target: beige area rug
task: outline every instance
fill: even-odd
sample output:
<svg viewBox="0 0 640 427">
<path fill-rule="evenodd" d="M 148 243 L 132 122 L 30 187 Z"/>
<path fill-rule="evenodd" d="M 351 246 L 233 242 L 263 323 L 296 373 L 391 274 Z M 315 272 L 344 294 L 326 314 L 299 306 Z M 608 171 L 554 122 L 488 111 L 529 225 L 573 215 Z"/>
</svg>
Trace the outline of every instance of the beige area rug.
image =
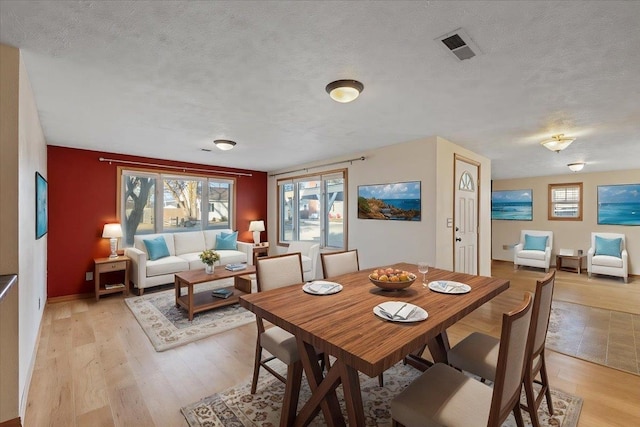
<svg viewBox="0 0 640 427">
<path fill-rule="evenodd" d="M 553 300 L 552 309 L 546 343 L 546 348 L 568 355 L 613 368 L 640 375 L 640 315 L 621 312 L 587 306 L 561 301 Z"/>
<path fill-rule="evenodd" d="M 279 425 L 280 412 L 285 385 L 273 377 L 266 374 L 260 378 L 256 395 L 250 395 L 250 381 L 209 397 L 181 409 L 190 427 L 217 427 L 221 426 L 246 427 L 274 427 Z M 370 378 L 360 373 L 362 396 L 367 426 L 391 426 L 389 407 L 390 400 L 422 373 L 408 365 L 399 363 L 384 373 L 384 387 L 378 387 L 378 378 Z M 553 389 L 552 396 L 555 414 L 551 417 L 547 412 L 546 402 L 542 403 L 539 412 L 539 418 L 542 426 L 576 427 L 582 406 L 582 399 Z M 300 396 L 299 409 L 308 400 L 310 393 L 307 381 L 303 377 L 303 385 Z M 341 386 L 338 386 L 337 392 L 343 414 L 346 419 L 346 413 Z M 319 427 L 325 425 L 321 412 L 309 425 Z M 510 427 L 517 425 L 512 414 L 503 425 Z M 530 426 L 532 421 L 524 410 L 525 425 Z"/>
<path fill-rule="evenodd" d="M 194 314 L 193 322 L 188 320 L 188 314 L 185 309 L 176 307 L 175 302 L 175 289 L 168 290 L 125 299 L 127 305 L 150 340 L 156 351 L 160 352 L 244 325 L 255 321 L 255 315 L 236 304 Z M 197 285 L 196 291 L 210 290 L 221 287 L 233 285 L 233 279 L 229 279 Z M 186 292 L 186 287 L 182 292 Z"/>
</svg>

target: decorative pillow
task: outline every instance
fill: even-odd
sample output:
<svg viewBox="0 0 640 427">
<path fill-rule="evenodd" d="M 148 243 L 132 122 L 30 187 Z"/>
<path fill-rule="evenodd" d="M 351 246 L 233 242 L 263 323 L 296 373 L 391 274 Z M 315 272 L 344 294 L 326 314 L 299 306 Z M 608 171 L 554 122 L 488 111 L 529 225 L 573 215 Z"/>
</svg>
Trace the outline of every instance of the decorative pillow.
<svg viewBox="0 0 640 427">
<path fill-rule="evenodd" d="M 220 250 L 237 250 L 237 231 L 232 233 L 228 233 L 222 232 L 216 236 L 216 242 L 215 249 Z"/>
<path fill-rule="evenodd" d="M 609 239 L 598 236 L 595 236 L 595 255 L 606 255 L 621 258 L 621 248 L 622 238 L 617 238 Z"/>
<path fill-rule="evenodd" d="M 524 250 L 532 250 L 545 251 L 547 243 L 548 236 L 536 236 L 525 234 Z"/>
<path fill-rule="evenodd" d="M 159 236 L 153 239 L 143 240 L 149 256 L 149 260 L 155 260 L 166 257 L 170 256 L 170 254 L 165 240 L 163 236 Z"/>
</svg>

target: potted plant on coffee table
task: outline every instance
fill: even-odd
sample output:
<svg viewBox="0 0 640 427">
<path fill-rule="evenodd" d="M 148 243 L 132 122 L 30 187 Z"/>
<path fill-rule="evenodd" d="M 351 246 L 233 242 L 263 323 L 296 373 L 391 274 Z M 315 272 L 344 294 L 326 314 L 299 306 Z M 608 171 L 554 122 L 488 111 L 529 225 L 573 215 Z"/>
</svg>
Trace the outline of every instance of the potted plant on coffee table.
<svg viewBox="0 0 640 427">
<path fill-rule="evenodd" d="M 201 260 L 205 265 L 205 269 L 206 273 L 211 274 L 214 272 L 214 263 L 219 261 L 220 257 L 218 253 L 213 250 L 208 249 L 205 250 L 199 255 Z"/>
</svg>

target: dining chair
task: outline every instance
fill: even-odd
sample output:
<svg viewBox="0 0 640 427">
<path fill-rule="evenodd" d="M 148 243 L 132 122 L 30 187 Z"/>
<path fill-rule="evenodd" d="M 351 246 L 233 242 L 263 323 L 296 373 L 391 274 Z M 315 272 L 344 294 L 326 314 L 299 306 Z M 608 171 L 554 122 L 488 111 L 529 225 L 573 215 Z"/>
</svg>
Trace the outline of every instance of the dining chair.
<svg viewBox="0 0 640 427">
<path fill-rule="evenodd" d="M 428 369 L 391 401 L 391 414 L 394 426 L 419 427 L 435 425 L 454 427 L 469 427 L 480 426 L 499 427 L 512 411 L 518 427 L 523 427 L 524 423 L 519 403 L 527 352 L 527 337 L 532 311 L 531 294 L 527 292 L 521 305 L 516 309 L 503 315 L 501 337 L 495 381 L 493 388 L 470 377 L 452 367 L 442 363 L 437 363 Z"/>
<path fill-rule="evenodd" d="M 329 278 L 353 272 L 359 271 L 358 251 L 356 249 L 344 251 L 323 253 L 321 255 L 321 261 L 323 270 L 324 278 Z"/>
<path fill-rule="evenodd" d="M 300 360 L 295 336 L 281 328 L 274 325 L 266 330 L 261 316 L 256 315 L 258 334 L 251 390 L 251 395 L 256 393 L 259 371 L 261 367 L 265 369 L 285 384 L 285 393 L 281 416 L 284 425 L 288 425 L 288 421 L 295 417 L 302 378 L 303 368 Z M 301 253 L 295 253 L 256 258 L 256 272 L 258 292 L 266 291 L 303 282 L 303 275 Z M 287 374 L 286 378 L 274 370 L 268 363 L 277 358 L 287 365 Z M 262 349 L 267 350 L 272 356 L 262 358 Z"/>
<path fill-rule="evenodd" d="M 529 413 L 534 427 L 540 427 L 537 411 L 545 395 L 549 412 L 553 415 L 553 408 L 545 358 L 545 345 L 551 309 L 555 278 L 555 269 L 537 282 L 533 304 L 531 324 L 528 333 L 528 352 L 523 383 L 526 396 L 527 404 L 521 406 Z M 495 381 L 500 341 L 496 338 L 475 331 L 448 351 L 448 361 L 451 366 L 471 373 L 491 381 Z M 540 389 L 536 395 L 534 388 L 534 383 L 541 385 Z M 540 375 L 540 380 L 535 379 Z"/>
</svg>

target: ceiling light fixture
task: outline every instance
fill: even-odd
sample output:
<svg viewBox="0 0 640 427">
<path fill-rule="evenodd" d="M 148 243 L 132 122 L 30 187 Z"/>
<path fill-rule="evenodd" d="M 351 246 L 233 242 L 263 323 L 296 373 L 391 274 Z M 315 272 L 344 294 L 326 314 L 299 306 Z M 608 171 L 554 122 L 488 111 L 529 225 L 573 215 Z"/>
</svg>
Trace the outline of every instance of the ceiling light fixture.
<svg viewBox="0 0 640 427">
<path fill-rule="evenodd" d="M 231 150 L 236 144 L 236 142 L 228 140 L 214 140 L 214 144 L 221 150 L 226 151 Z"/>
<path fill-rule="evenodd" d="M 551 138 L 541 142 L 543 146 L 552 151 L 559 152 L 567 148 L 576 138 L 565 137 L 564 134 L 559 134 L 557 135 L 553 135 Z"/>
<path fill-rule="evenodd" d="M 576 172 L 581 171 L 584 167 L 586 163 L 582 162 L 577 162 L 568 164 L 567 165 L 571 171 Z"/>
<path fill-rule="evenodd" d="M 364 86 L 361 82 L 354 80 L 338 80 L 327 84 L 326 90 L 330 97 L 334 100 L 341 103 L 347 103 L 356 99 L 363 90 Z"/>
</svg>

